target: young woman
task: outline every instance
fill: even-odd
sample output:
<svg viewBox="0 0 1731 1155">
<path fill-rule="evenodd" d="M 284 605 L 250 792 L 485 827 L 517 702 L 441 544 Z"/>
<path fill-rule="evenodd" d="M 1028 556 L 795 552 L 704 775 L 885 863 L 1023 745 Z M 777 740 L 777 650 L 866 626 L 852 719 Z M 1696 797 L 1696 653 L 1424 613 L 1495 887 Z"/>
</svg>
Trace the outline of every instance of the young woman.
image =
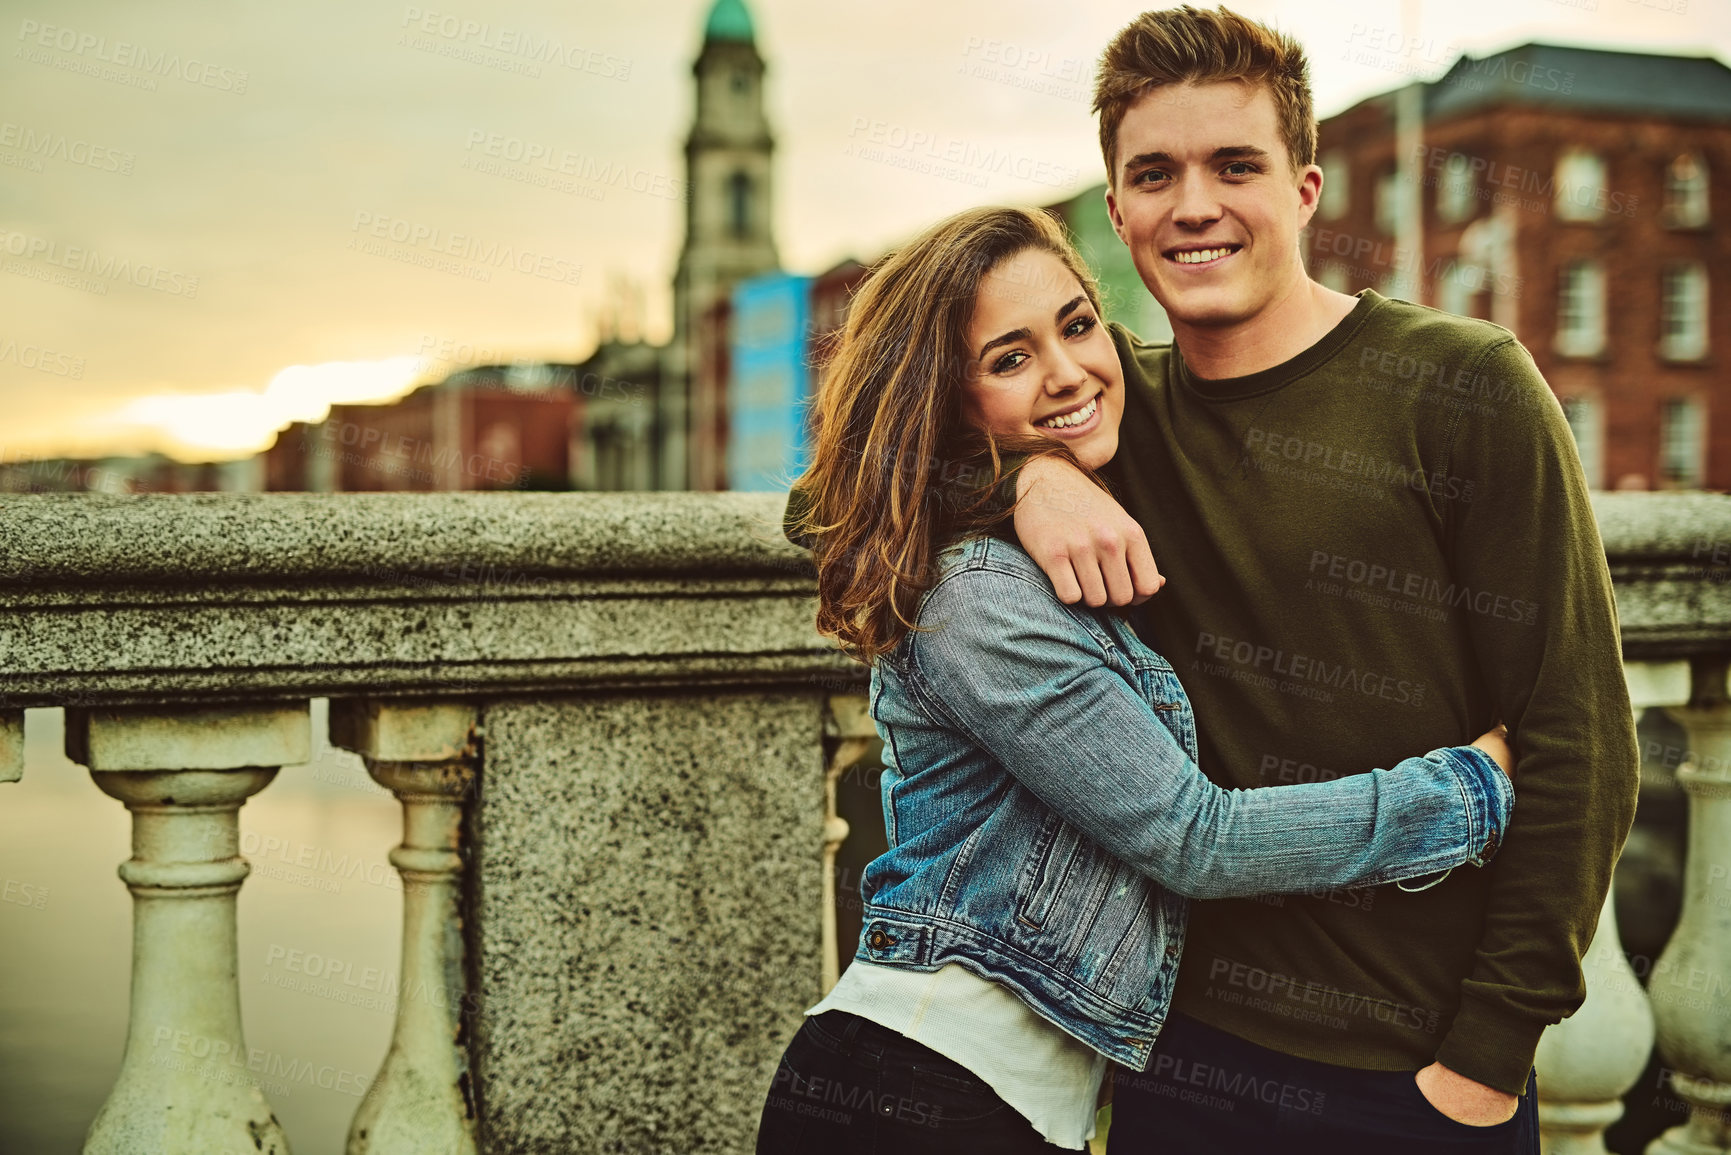
<svg viewBox="0 0 1731 1155">
<path fill-rule="evenodd" d="M 1002 524 L 1003 451 L 1060 453 L 1089 470 L 1115 454 L 1125 384 L 1092 281 L 1055 222 L 1042 212 L 982 208 L 946 220 L 885 261 L 858 292 L 820 401 L 813 463 L 799 482 L 819 575 L 819 627 L 872 668 L 871 711 L 885 744 L 882 790 L 889 849 L 864 872 L 865 921 L 854 963 L 809 1015 L 782 1058 L 761 1118 L 759 1153 L 1029 1151 L 1084 1148 L 1108 1060 L 1142 1071 L 1166 1014 L 1183 942 L 1188 899 L 1375 885 L 1483 862 L 1495 849 L 1513 802 L 1499 736 L 1328 782 L 1229 793 L 1199 773 L 1192 713 L 1172 665 L 1142 644 L 1121 616 L 1060 604 L 1041 570 L 994 528 Z"/>
</svg>

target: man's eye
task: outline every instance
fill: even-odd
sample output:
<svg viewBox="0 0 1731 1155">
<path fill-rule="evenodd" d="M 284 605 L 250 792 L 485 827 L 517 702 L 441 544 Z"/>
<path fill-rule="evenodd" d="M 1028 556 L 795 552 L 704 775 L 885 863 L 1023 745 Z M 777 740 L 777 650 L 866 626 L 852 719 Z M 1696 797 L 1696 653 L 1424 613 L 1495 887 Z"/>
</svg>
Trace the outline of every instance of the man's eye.
<svg viewBox="0 0 1731 1155">
<path fill-rule="evenodd" d="M 1139 183 L 1154 183 L 1160 180 L 1166 179 L 1167 175 L 1163 170 L 1146 170 L 1136 175 L 1135 180 Z"/>
<path fill-rule="evenodd" d="M 1254 165 L 1244 162 L 1234 162 L 1225 167 L 1226 175 L 1235 176 L 1243 176 L 1254 175 L 1257 170 Z"/>
</svg>

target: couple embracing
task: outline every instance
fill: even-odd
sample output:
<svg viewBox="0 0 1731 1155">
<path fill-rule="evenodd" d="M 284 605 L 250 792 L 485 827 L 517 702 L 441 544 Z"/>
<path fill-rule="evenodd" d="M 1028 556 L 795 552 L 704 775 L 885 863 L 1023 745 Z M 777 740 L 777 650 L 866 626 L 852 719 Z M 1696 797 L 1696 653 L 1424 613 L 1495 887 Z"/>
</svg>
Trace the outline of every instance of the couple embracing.
<svg viewBox="0 0 1731 1155">
<path fill-rule="evenodd" d="M 1056 223 L 1040 212 L 980 208 L 942 222 L 882 262 L 857 293 L 815 414 L 815 454 L 789 501 L 788 533 L 812 549 L 819 576 L 819 627 L 871 668 L 870 710 L 885 743 L 882 797 L 889 849 L 864 872 L 864 928 L 852 963 L 787 1046 L 761 1118 L 759 1153 L 1080 1151 L 1109 1096 L 1111 1153 L 1538 1153 L 1533 1059 L 1541 1032 L 1582 1002 L 1581 964 L 1634 811 L 1637 757 L 1608 572 L 1568 425 L 1529 355 L 1506 329 L 1366 292 L 1347 297 L 1308 278 L 1298 247 L 1323 185 L 1305 56 L 1293 39 L 1231 12 L 1188 7 L 1143 13 L 1105 49 L 1094 89 L 1111 221 L 1176 334 L 1158 345 L 1104 322 L 1095 284 Z M 1442 381 L 1495 381 L 1496 405 L 1459 405 Z M 1432 378 L 1390 383 L 1386 364 L 1440 365 Z M 842 1089 L 845 1107 L 811 1111 L 817 1088 Z"/>
</svg>

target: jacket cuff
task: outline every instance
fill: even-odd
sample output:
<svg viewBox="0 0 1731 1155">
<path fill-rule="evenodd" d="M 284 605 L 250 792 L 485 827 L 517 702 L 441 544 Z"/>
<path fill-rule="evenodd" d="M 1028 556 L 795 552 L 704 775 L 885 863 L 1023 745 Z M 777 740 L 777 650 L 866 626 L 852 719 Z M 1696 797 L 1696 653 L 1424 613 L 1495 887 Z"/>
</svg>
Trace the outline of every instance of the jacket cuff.
<svg viewBox="0 0 1731 1155">
<path fill-rule="evenodd" d="M 1432 751 L 1431 757 L 1441 756 L 1456 772 L 1466 798 L 1469 826 L 1468 864 L 1482 867 L 1496 854 L 1513 811 L 1514 792 L 1511 780 L 1487 753 L 1475 746 L 1459 746 Z"/>
<path fill-rule="evenodd" d="M 1508 1009 L 1483 1002 L 1469 995 L 1463 995 L 1461 1006 L 1436 1056 L 1437 1061 L 1454 1072 L 1503 1092 L 1518 1095 L 1524 1092 L 1540 1038 L 1548 1024 L 1512 1015 Z"/>
</svg>

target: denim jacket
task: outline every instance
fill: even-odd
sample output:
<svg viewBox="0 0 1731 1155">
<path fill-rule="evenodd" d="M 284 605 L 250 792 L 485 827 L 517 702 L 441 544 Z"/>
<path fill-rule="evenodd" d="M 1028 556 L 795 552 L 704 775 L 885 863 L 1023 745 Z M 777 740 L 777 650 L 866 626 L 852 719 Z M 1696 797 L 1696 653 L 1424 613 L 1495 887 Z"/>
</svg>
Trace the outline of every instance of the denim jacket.
<svg viewBox="0 0 1731 1155">
<path fill-rule="evenodd" d="M 1199 772 L 1193 714 L 1172 665 L 1141 643 L 1121 616 L 1060 604 L 1046 576 L 1018 546 L 995 537 L 976 537 L 941 552 L 936 583 L 919 604 L 919 626 L 874 666 L 870 711 L 884 742 L 883 806 L 889 849 L 863 872 L 864 921 L 856 959 L 928 972 L 953 961 L 1011 989 L 1038 1014 L 1108 1057 L 1137 1071 L 1145 1068 L 1170 1004 L 1190 899 L 1386 884 L 1489 859 L 1497 847 L 1514 802 L 1510 782 L 1487 755 L 1473 747 L 1439 749 L 1394 766 L 1323 782 L 1234 792 L 1217 787 Z"/>
</svg>

